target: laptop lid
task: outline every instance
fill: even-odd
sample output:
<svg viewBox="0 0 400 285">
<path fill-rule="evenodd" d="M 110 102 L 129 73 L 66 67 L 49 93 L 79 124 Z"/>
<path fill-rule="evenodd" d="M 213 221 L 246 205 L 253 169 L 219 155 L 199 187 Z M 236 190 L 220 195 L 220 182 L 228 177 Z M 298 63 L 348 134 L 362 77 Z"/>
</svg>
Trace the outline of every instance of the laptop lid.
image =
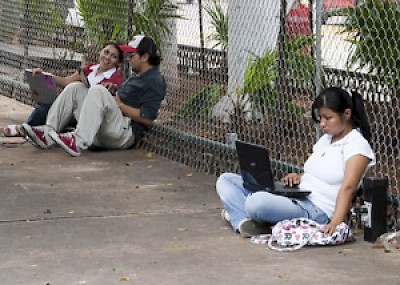
<svg viewBox="0 0 400 285">
<path fill-rule="evenodd" d="M 38 73 L 33 76 L 31 69 L 25 69 L 25 77 L 28 83 L 29 87 L 31 91 L 31 98 L 36 102 L 40 104 L 52 104 L 55 99 L 56 99 L 57 95 L 57 87 L 54 79 L 52 74 L 43 72 L 44 73 Z"/>
<path fill-rule="evenodd" d="M 267 190 L 273 191 L 275 190 L 272 170 L 269 155 L 268 149 L 264 147 L 259 145 L 241 141 L 236 139 L 236 147 L 237 153 L 239 160 L 240 171 L 243 179 L 245 188 L 246 188 L 252 191 Z"/>
<path fill-rule="evenodd" d="M 297 187 L 289 187 L 278 181 L 274 181 L 272 169 L 268 149 L 262 146 L 255 144 L 236 140 L 236 148 L 239 160 L 239 165 L 244 187 L 251 191 L 267 191 L 279 195 L 290 197 L 305 197 L 312 192 L 308 190 L 302 190 Z"/>
</svg>

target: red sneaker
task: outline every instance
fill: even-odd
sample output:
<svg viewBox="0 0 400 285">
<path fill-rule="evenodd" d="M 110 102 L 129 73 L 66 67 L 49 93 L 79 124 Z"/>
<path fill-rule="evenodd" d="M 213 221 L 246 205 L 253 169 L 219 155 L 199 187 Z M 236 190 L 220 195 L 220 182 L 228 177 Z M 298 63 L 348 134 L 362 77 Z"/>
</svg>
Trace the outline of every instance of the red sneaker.
<svg viewBox="0 0 400 285">
<path fill-rule="evenodd" d="M 46 149 L 50 147 L 55 143 L 49 139 L 46 139 L 44 128 L 44 126 L 37 126 L 33 127 L 25 123 L 21 125 L 24 132 L 32 141 L 35 145 L 43 149 Z"/>
<path fill-rule="evenodd" d="M 49 131 L 49 136 L 61 147 L 69 154 L 72 156 L 77 157 L 75 156 L 80 156 L 80 149 L 76 139 L 76 136 L 71 132 L 60 134 L 59 134 L 54 131 Z"/>
</svg>

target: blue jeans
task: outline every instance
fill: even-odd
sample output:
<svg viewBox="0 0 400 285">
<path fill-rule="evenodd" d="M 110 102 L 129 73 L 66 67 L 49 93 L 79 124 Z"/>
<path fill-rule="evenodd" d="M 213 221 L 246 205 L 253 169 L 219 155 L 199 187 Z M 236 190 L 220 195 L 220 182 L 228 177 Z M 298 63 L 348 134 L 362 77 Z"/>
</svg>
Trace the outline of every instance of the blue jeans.
<svg viewBox="0 0 400 285">
<path fill-rule="evenodd" d="M 306 198 L 290 198 L 273 194 L 263 191 L 253 193 L 244 188 L 242 178 L 240 175 L 232 173 L 223 173 L 218 179 L 216 183 L 216 190 L 225 208 L 229 215 L 231 225 L 236 232 L 240 222 L 249 218 L 259 222 L 274 224 L 282 220 L 302 217 L 311 219 L 321 224 L 327 224 L 330 218 L 318 207 Z"/>
<path fill-rule="evenodd" d="M 33 126 L 38 126 L 45 125 L 46 123 L 47 115 L 51 106 L 51 104 L 40 104 L 34 109 L 28 118 L 26 122 L 28 125 Z M 75 119 L 76 118 L 71 118 L 67 126 L 65 127 L 75 127 L 77 123 Z"/>
</svg>

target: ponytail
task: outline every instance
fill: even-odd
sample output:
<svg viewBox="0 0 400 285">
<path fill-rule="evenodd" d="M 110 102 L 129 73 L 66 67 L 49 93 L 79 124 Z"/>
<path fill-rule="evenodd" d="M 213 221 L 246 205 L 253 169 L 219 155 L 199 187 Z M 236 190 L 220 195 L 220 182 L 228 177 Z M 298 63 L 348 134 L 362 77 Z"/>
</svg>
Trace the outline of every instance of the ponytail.
<svg viewBox="0 0 400 285">
<path fill-rule="evenodd" d="M 352 114 L 352 120 L 354 127 L 359 128 L 360 131 L 364 138 L 369 142 L 370 142 L 372 136 L 371 133 L 370 127 L 368 123 L 368 118 L 366 113 L 362 96 L 357 92 L 353 91 L 351 92 L 352 104 L 352 108 L 351 106 Z"/>
<path fill-rule="evenodd" d="M 319 122 L 318 110 L 322 107 L 326 107 L 335 112 L 339 114 L 343 115 L 346 109 L 351 109 L 352 113 L 352 117 L 351 117 L 353 128 L 358 128 L 361 133 L 366 140 L 370 143 L 371 137 L 371 133 L 366 113 L 362 96 L 358 92 L 352 91 L 351 94 L 342 88 L 336 87 L 328 87 L 321 91 L 321 92 L 315 99 L 312 105 L 312 117 L 315 122 Z"/>
</svg>

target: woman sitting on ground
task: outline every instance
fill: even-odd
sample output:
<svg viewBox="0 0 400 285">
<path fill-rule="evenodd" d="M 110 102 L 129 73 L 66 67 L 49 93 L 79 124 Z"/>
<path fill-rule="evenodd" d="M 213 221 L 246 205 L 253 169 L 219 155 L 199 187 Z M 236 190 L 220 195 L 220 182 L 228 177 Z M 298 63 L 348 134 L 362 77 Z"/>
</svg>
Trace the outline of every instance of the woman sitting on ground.
<svg viewBox="0 0 400 285">
<path fill-rule="evenodd" d="M 120 43 L 116 41 L 105 42 L 99 54 L 98 63 L 86 63 L 81 69 L 85 74 L 91 87 L 99 83 L 112 92 L 116 91 L 123 81 L 123 76 L 118 69 L 121 62 L 123 62 L 124 56 L 123 52 L 119 48 Z M 48 112 L 52 104 L 41 104 L 35 108 L 27 119 L 26 124 L 33 126 L 39 126 L 45 124 Z M 73 82 L 77 82 L 82 81 L 79 69 L 72 74 L 66 77 L 58 76 L 54 76 L 55 82 L 58 87 L 63 88 Z M 9 125 L 3 129 L 4 136 L 8 137 L 13 136 L 24 136 L 24 133 L 20 125 Z M 66 127 L 75 127 L 76 123 L 76 119 L 72 119 Z M 41 73 L 43 70 L 39 68 L 33 68 L 33 74 Z"/>
<path fill-rule="evenodd" d="M 304 165 L 304 174 L 291 173 L 280 180 L 290 187 L 298 185 L 300 189 L 311 190 L 311 194 L 305 198 L 290 198 L 261 191 L 253 193 L 244 188 L 241 176 L 233 173 L 223 173 L 216 182 L 216 190 L 224 206 L 221 214 L 224 220 L 230 223 L 233 229 L 244 237 L 248 237 L 269 232 L 271 225 L 283 220 L 297 218 L 308 218 L 325 225 L 324 232 L 332 234 L 340 223 L 344 221 L 351 206 L 352 200 L 362 178 L 368 169 L 375 164 L 375 156 L 369 143 L 371 134 L 361 95 L 355 92 L 349 93 L 341 88 L 331 87 L 323 90 L 314 101 L 312 107 L 312 117 L 319 126 L 324 134 L 313 147 L 313 152 Z"/>
</svg>

